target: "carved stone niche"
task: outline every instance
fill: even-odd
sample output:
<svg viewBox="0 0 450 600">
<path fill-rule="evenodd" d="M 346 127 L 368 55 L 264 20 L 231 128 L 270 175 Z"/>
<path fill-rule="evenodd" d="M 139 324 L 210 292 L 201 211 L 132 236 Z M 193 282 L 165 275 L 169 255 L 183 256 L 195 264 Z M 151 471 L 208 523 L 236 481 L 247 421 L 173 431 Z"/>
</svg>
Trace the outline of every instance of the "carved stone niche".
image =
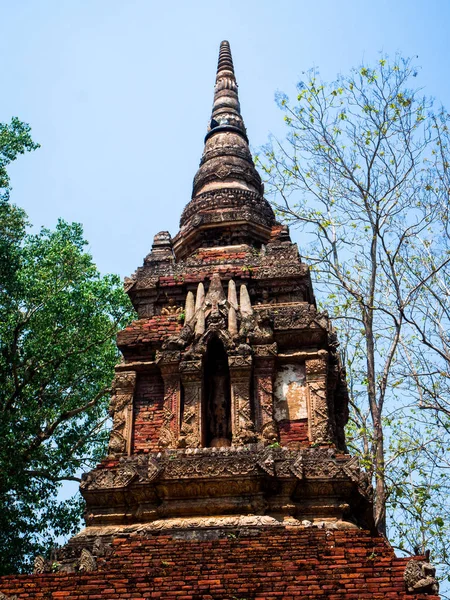
<svg viewBox="0 0 450 600">
<path fill-rule="evenodd" d="M 312 443 L 329 443 L 330 439 L 329 420 L 329 414 L 327 398 L 327 382 L 328 360 L 328 352 L 325 350 L 320 350 L 316 357 L 305 360 L 306 374 L 306 381 L 309 393 L 308 419 L 310 439 Z"/>
<path fill-rule="evenodd" d="M 203 432 L 203 445 L 210 447 L 226 447 L 231 445 L 233 428 L 232 423 L 232 392 L 230 382 L 230 373 L 228 357 L 222 341 L 214 335 L 208 343 L 203 368 Z"/>
<path fill-rule="evenodd" d="M 109 409 L 109 413 L 113 420 L 113 424 L 109 444 L 109 455 L 116 455 L 131 454 L 131 439 L 133 423 L 133 401 L 136 383 L 136 371 L 121 371 L 116 374 L 113 384 L 113 389 Z"/>
</svg>

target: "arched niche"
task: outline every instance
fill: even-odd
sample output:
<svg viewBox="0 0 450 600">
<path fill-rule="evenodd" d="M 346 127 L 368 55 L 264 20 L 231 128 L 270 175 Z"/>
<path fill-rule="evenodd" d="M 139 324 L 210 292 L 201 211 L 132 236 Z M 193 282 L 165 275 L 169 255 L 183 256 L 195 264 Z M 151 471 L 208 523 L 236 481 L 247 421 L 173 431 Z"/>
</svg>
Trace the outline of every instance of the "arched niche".
<svg viewBox="0 0 450 600">
<path fill-rule="evenodd" d="M 215 336 L 208 341 L 204 362 L 203 377 L 203 387 L 204 391 L 203 402 L 203 438 L 205 447 L 216 447 L 231 446 L 232 433 L 231 416 L 231 396 L 230 375 L 227 355 L 223 344 L 219 338 Z"/>
</svg>

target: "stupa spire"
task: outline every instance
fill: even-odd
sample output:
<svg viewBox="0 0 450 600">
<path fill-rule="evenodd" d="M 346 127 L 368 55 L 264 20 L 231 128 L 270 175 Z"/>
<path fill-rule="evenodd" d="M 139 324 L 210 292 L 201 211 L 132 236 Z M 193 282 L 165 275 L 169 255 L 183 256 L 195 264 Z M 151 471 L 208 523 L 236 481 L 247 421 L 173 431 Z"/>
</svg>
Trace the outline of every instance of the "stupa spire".
<svg viewBox="0 0 450 600">
<path fill-rule="evenodd" d="M 254 166 L 239 102 L 237 85 L 229 42 L 223 41 L 220 46 L 214 93 L 212 112 L 205 141 L 205 145 L 199 169 L 194 179 L 193 197 L 212 189 L 239 188 L 248 190 L 260 194 L 262 190 L 260 177 Z"/>
<path fill-rule="evenodd" d="M 223 41 L 220 45 L 219 55 L 214 94 L 214 99 L 211 119 L 208 128 L 207 139 L 216 129 L 217 132 L 229 130 L 241 133 L 248 143 L 246 131 L 240 110 L 240 105 L 238 95 L 238 86 L 236 80 L 230 46 L 228 41 Z"/>
<path fill-rule="evenodd" d="M 192 198 L 185 208 L 180 220 L 180 231 L 173 241 L 174 254 L 180 258 L 186 256 L 200 246 L 226 246 L 240 244 L 258 245 L 266 244 L 270 237 L 275 218 L 269 203 L 263 197 L 264 188 L 260 176 L 255 167 L 252 157 L 238 97 L 238 90 L 229 41 L 222 41 L 220 46 L 211 116 L 208 125 L 204 148 L 199 167 L 193 182 Z"/>
<path fill-rule="evenodd" d="M 218 64 L 217 74 L 219 79 L 219 73 L 224 70 L 230 71 L 234 73 L 234 69 L 229 41 L 225 40 L 221 42 L 220 46 Z"/>
</svg>

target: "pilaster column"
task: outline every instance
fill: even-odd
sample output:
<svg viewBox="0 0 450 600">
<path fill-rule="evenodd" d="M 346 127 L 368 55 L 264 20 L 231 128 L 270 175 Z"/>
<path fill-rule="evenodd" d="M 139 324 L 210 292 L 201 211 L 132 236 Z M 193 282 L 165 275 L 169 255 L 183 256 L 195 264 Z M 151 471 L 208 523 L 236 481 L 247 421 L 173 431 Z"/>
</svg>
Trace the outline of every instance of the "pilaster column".
<svg viewBox="0 0 450 600">
<path fill-rule="evenodd" d="M 203 443 L 202 434 L 202 364 L 201 360 L 189 360 L 180 362 L 181 381 L 183 385 L 184 397 L 183 409 L 178 444 L 179 447 L 195 448 L 202 447 Z"/>
<path fill-rule="evenodd" d="M 310 440 L 314 443 L 326 443 L 330 441 L 329 420 L 329 412 L 327 398 L 327 382 L 328 360 L 328 352 L 324 350 L 320 350 L 315 358 L 305 360 L 306 372 L 306 381 L 309 391 L 309 398 L 308 417 Z"/>
<path fill-rule="evenodd" d="M 163 424 L 160 431 L 159 442 L 160 446 L 168 448 L 176 448 L 179 434 L 181 388 L 179 366 L 180 356 L 180 352 L 166 352 L 162 358 L 159 364 L 164 384 Z"/>
<path fill-rule="evenodd" d="M 109 409 L 109 413 L 113 420 L 113 424 L 110 436 L 109 445 L 109 455 L 131 455 L 131 441 L 133 422 L 133 401 L 136 383 L 136 372 L 131 370 L 116 373 L 112 388 L 112 394 Z"/>
<path fill-rule="evenodd" d="M 273 387 L 275 372 L 275 357 L 272 345 L 256 347 L 254 373 L 255 422 L 256 430 L 266 442 L 273 442 L 278 439 L 277 426 L 274 419 L 274 408 Z"/>
<path fill-rule="evenodd" d="M 252 361 L 251 356 L 229 356 L 228 360 L 230 372 L 231 394 L 232 441 L 233 446 L 240 445 L 256 441 L 255 429 L 255 425 L 252 419 L 250 392 Z"/>
</svg>

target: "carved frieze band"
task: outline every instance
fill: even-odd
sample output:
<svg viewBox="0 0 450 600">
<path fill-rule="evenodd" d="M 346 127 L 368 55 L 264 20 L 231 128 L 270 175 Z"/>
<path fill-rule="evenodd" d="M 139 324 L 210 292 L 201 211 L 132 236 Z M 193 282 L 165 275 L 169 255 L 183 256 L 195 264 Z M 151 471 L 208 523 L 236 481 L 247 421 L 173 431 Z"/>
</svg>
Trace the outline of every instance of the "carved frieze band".
<svg viewBox="0 0 450 600">
<path fill-rule="evenodd" d="M 83 479 L 81 487 L 82 492 L 98 490 L 115 490 L 126 487 L 134 483 L 153 482 L 160 486 L 165 482 L 192 479 L 196 481 L 211 478 L 225 478 L 224 486 L 230 486 L 229 478 L 264 473 L 274 477 L 289 479 L 294 476 L 300 480 L 334 480 L 349 481 L 356 485 L 364 495 L 370 496 L 371 490 L 366 485 L 357 458 L 346 455 L 337 455 L 334 448 L 308 448 L 294 451 L 284 448 L 267 447 L 262 449 L 257 445 L 245 448 L 203 448 L 195 452 L 188 448 L 185 455 L 181 449 L 157 457 L 138 457 L 126 459 L 121 465 L 111 469 L 96 469 Z M 110 497 L 105 497 L 105 502 L 110 501 Z M 180 493 L 184 496 L 183 488 Z"/>
<path fill-rule="evenodd" d="M 112 394 L 109 409 L 109 413 L 113 421 L 113 427 L 110 435 L 109 448 L 109 453 L 113 455 L 122 454 L 131 454 L 131 441 L 133 422 L 133 401 L 136 382 L 136 371 L 123 371 L 117 373 L 113 383 Z"/>
</svg>

